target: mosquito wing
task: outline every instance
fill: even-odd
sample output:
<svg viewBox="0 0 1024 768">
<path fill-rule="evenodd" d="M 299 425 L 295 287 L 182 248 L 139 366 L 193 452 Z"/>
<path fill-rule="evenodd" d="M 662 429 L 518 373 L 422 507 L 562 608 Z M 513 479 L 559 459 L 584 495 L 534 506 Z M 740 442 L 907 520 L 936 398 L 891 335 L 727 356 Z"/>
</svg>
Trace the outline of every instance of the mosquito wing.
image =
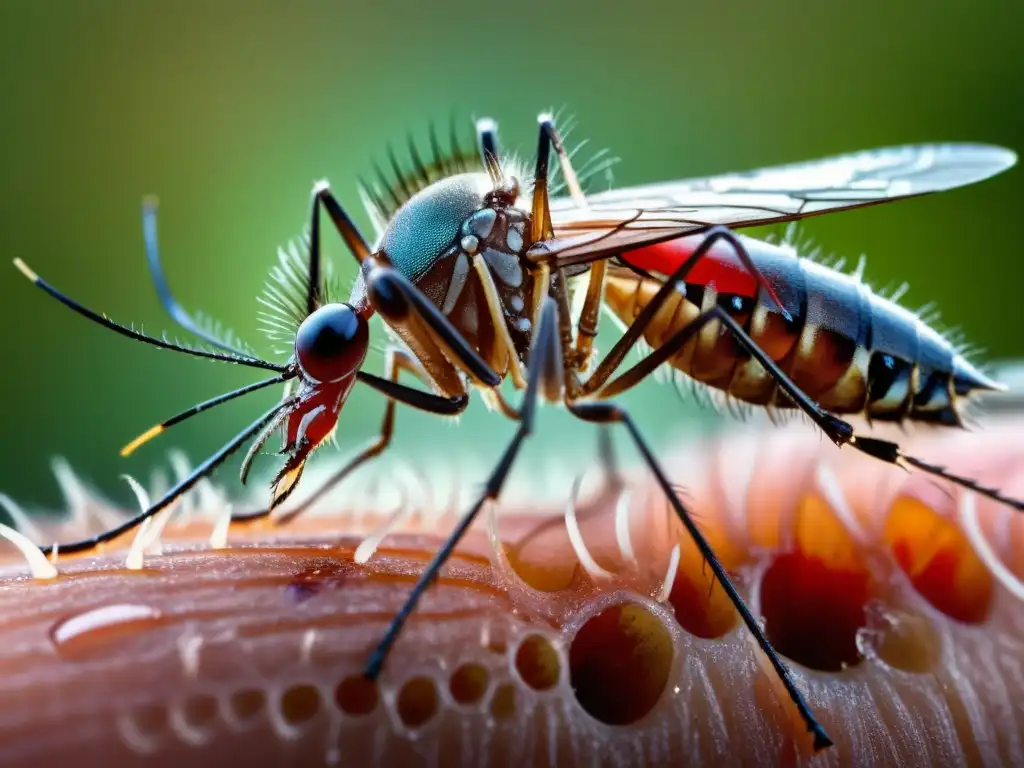
<svg viewBox="0 0 1024 768">
<path fill-rule="evenodd" d="M 858 207 L 960 187 L 989 178 L 1015 165 L 1016 153 L 1000 147 L 977 144 L 934 144 L 885 148 L 740 173 L 612 190 L 587 197 L 587 206 L 581 209 L 569 197 L 551 200 L 555 238 L 536 246 L 546 257 L 557 253 L 556 263 L 565 266 L 590 261 L 630 249 L 661 242 L 716 225 L 725 225 L 735 228 L 789 221 L 833 211 Z"/>
</svg>

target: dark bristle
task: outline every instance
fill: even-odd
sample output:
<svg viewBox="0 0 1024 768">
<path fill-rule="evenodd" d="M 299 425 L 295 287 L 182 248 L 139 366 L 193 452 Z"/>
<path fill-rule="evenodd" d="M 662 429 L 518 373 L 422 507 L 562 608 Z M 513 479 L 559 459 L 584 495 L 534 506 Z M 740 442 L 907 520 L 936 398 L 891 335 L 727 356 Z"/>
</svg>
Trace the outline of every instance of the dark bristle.
<svg viewBox="0 0 1024 768">
<path fill-rule="evenodd" d="M 408 136 L 408 149 L 410 157 L 414 170 L 419 177 L 423 186 L 429 185 L 430 181 L 429 173 L 422 160 L 418 152 L 415 141 L 411 133 Z"/>
<path fill-rule="evenodd" d="M 402 170 L 392 145 L 388 142 L 387 149 L 387 153 L 390 165 L 396 178 L 397 184 L 404 196 L 403 203 L 409 199 L 414 193 L 407 184 L 405 178 L 406 174 Z"/>
<path fill-rule="evenodd" d="M 429 133 L 429 139 L 433 156 L 433 163 L 440 171 L 444 175 L 448 175 L 449 169 L 444 154 L 441 149 L 435 123 L 432 121 L 429 125 L 428 129 Z"/>
<path fill-rule="evenodd" d="M 388 179 L 378 164 L 374 161 L 373 168 L 375 173 L 382 187 L 390 198 L 393 204 L 392 208 L 388 209 L 389 216 L 402 205 L 402 201 L 399 197 L 392 183 Z"/>
<path fill-rule="evenodd" d="M 457 172 L 466 172 L 465 162 L 460 149 L 460 143 L 458 135 L 458 123 L 456 115 L 453 113 L 450 125 L 450 155 L 453 159 L 454 166 Z"/>
<path fill-rule="evenodd" d="M 394 175 L 390 179 L 377 162 L 372 165 L 377 184 L 373 185 L 360 181 L 370 203 L 383 220 L 387 220 L 412 197 L 431 184 L 456 174 L 483 170 L 483 166 L 474 144 L 471 150 L 461 145 L 457 119 L 452 119 L 449 140 L 452 148 L 447 152 L 439 139 L 435 123 L 427 124 L 430 148 L 430 161 L 425 163 L 411 132 L 407 138 L 410 167 L 404 170 L 392 145 L 387 145 L 387 166 Z"/>
<path fill-rule="evenodd" d="M 366 196 L 380 217 L 385 218 L 389 217 L 389 209 L 377 193 L 376 188 L 367 182 L 361 176 L 357 178 L 357 182 L 364 192 Z"/>
</svg>

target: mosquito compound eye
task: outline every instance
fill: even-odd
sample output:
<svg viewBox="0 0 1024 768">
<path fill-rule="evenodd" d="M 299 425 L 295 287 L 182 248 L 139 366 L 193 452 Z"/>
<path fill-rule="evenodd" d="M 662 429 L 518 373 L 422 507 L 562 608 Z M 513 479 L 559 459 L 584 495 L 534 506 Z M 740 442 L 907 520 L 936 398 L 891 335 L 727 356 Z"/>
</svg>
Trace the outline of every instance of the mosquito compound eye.
<svg viewBox="0 0 1024 768">
<path fill-rule="evenodd" d="M 295 351 L 299 364 L 306 375 L 319 382 L 335 381 L 350 375 L 360 364 L 365 356 L 368 345 L 368 327 L 364 319 L 348 304 L 328 304 L 316 310 L 303 321 L 296 334 Z"/>
</svg>

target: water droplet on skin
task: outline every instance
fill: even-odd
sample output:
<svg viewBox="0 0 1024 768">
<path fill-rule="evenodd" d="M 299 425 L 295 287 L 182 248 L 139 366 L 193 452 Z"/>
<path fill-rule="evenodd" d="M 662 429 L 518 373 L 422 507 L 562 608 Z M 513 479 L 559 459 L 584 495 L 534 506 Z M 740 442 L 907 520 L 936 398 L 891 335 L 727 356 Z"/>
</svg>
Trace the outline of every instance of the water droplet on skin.
<svg viewBox="0 0 1024 768">
<path fill-rule="evenodd" d="M 431 678 L 422 676 L 407 680 L 399 691 L 396 701 L 396 706 L 399 716 L 405 725 L 411 728 L 417 728 L 422 726 L 432 718 L 438 710 L 439 700 L 436 684 Z"/>
<path fill-rule="evenodd" d="M 292 686 L 285 691 L 281 698 L 280 705 L 280 712 L 285 721 L 292 726 L 298 726 L 314 718 L 321 709 L 321 700 L 319 690 L 313 685 L 304 683 Z"/>
<path fill-rule="evenodd" d="M 95 608 L 61 620 L 52 629 L 50 635 L 52 643 L 60 656 L 66 659 L 78 659 L 106 651 L 116 646 L 119 640 L 133 636 L 158 626 L 162 619 L 161 613 L 153 607 L 141 604 L 122 603 Z"/>
<path fill-rule="evenodd" d="M 377 685 L 361 675 L 347 677 L 338 684 L 335 691 L 335 700 L 339 708 L 346 714 L 353 716 L 367 715 L 375 709 L 379 696 Z"/>
</svg>

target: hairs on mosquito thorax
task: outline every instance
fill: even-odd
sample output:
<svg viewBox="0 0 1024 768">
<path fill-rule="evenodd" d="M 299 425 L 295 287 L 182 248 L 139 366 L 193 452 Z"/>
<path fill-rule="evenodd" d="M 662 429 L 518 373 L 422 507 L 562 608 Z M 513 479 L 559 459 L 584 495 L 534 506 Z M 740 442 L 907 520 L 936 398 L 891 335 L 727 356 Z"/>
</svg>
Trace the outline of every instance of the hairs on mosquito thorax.
<svg viewBox="0 0 1024 768">
<path fill-rule="evenodd" d="M 298 328 L 307 315 L 308 257 L 310 234 L 307 230 L 277 249 L 278 263 L 272 266 L 262 292 L 255 300 L 264 308 L 257 312 L 259 330 L 268 340 L 286 346 L 274 348 L 275 354 L 288 356 Z M 323 290 L 320 296 L 321 304 L 330 303 L 336 295 L 341 294 L 341 286 L 330 259 L 324 258 L 323 263 Z"/>
<path fill-rule="evenodd" d="M 407 163 L 403 166 L 390 143 L 386 149 L 386 160 L 391 172 L 390 176 L 383 170 L 379 162 L 373 162 L 374 181 L 359 179 L 360 194 L 368 213 L 378 229 L 382 228 L 395 212 L 414 195 L 434 182 L 458 174 L 485 170 L 474 142 L 467 144 L 459 130 L 460 122 L 452 119 L 446 147 L 442 147 L 442 141 L 438 136 L 436 123 L 428 124 L 428 139 L 429 153 L 426 161 L 411 131 L 407 138 Z"/>
<path fill-rule="evenodd" d="M 373 180 L 359 179 L 359 194 L 379 236 L 394 213 L 414 195 L 434 182 L 460 173 L 483 172 L 485 168 L 474 141 L 467 142 L 460 132 L 458 123 L 453 120 L 447 140 L 440 140 L 435 123 L 428 126 L 429 154 L 422 153 L 411 132 L 407 140 L 407 160 L 404 164 L 390 145 L 386 149 L 386 163 L 373 163 Z M 564 107 L 556 112 L 555 122 L 566 145 L 566 151 L 574 165 L 578 181 L 585 192 L 591 192 L 594 180 L 603 180 L 603 187 L 611 187 L 611 169 L 618 161 L 607 149 L 597 150 L 581 163 L 579 155 L 590 144 L 587 139 L 570 146 L 567 139 L 577 125 L 571 115 L 563 116 Z M 515 177 L 520 181 L 523 197 L 529 199 L 532 193 L 534 159 L 525 159 L 513 151 L 504 151 L 502 159 L 502 172 L 507 177 Z M 552 163 L 549 171 L 548 190 L 553 197 L 566 193 L 566 183 L 559 163 Z M 391 173 L 382 169 L 386 165 Z"/>
</svg>

